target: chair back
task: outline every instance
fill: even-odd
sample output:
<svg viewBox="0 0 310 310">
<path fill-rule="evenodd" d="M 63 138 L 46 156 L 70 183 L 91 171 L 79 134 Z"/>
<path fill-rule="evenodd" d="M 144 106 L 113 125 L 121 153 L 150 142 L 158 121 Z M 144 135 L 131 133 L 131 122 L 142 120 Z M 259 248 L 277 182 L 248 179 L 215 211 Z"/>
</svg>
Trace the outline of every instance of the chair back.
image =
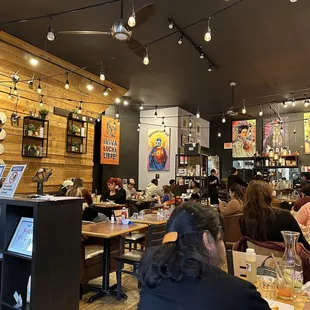
<svg viewBox="0 0 310 310">
<path fill-rule="evenodd" d="M 149 225 L 148 232 L 148 240 L 147 245 L 148 247 L 157 246 L 162 244 L 162 241 L 166 233 L 166 224 L 160 224 L 158 225 Z"/>
<path fill-rule="evenodd" d="M 239 221 L 243 214 L 239 214 L 235 215 L 225 216 L 222 218 L 224 219 L 225 231 L 225 242 L 233 243 L 238 241 L 242 236 L 240 228 Z"/>
</svg>

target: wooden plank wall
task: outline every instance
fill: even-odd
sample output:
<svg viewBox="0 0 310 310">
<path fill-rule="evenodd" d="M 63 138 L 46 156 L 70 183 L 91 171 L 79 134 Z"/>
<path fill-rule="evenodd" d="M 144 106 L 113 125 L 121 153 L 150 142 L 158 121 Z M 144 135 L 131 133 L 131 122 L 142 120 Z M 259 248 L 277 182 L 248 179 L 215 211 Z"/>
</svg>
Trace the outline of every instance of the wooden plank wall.
<svg viewBox="0 0 310 310">
<path fill-rule="evenodd" d="M 41 167 L 53 169 L 53 174 L 45 186 L 45 192 L 56 192 L 63 180 L 79 176 L 85 180 L 85 187 L 91 190 L 93 163 L 94 125 L 89 123 L 88 130 L 88 137 L 87 154 L 74 154 L 66 152 L 66 136 L 67 118 L 51 114 L 54 106 L 72 111 L 78 104 L 61 99 L 43 97 L 44 105 L 49 109 L 50 113 L 47 118 L 50 122 L 48 150 L 48 157 L 44 159 L 21 157 L 23 116 L 29 115 L 29 111 L 39 111 L 41 97 L 33 90 L 29 90 L 27 82 L 19 82 L 17 86 L 19 90 L 19 95 L 28 99 L 19 98 L 17 106 L 17 97 L 9 99 L 7 94 L 0 93 L 0 112 L 4 112 L 9 120 L 2 126 L 7 134 L 5 140 L 1 141 L 5 149 L 4 153 L 0 156 L 7 166 L 5 176 L 12 164 L 27 164 L 27 168 L 16 193 L 32 193 L 36 191 L 36 184 L 31 181 L 37 169 Z M 18 74 L 22 80 L 29 79 L 34 75 L 41 77 L 62 74 L 45 79 L 41 82 L 42 94 L 46 96 L 55 96 L 59 98 L 68 98 L 80 101 L 97 102 L 97 104 L 83 104 L 82 114 L 95 117 L 104 110 L 119 97 L 126 93 L 125 89 L 107 81 L 103 82 L 113 90 L 108 97 L 103 96 L 103 88 L 96 84 L 92 92 L 87 91 L 86 85 L 90 79 L 100 82 L 99 77 L 85 71 L 79 71 L 85 78 L 73 74 L 69 74 L 70 90 L 64 89 L 66 77 L 63 73 L 67 70 L 49 62 L 55 63 L 69 70 L 74 70 L 78 68 L 66 62 L 5 33 L 0 31 L 0 91 L 9 92 L 8 86 L 12 86 L 9 78 L 15 71 L 20 70 Z M 16 105 L 18 113 L 21 118 L 18 126 L 11 126 L 10 117 Z M 38 58 L 39 64 L 34 68 L 29 62 L 29 55 L 25 50 L 45 59 Z M 38 82 L 34 82 L 36 87 Z"/>
</svg>

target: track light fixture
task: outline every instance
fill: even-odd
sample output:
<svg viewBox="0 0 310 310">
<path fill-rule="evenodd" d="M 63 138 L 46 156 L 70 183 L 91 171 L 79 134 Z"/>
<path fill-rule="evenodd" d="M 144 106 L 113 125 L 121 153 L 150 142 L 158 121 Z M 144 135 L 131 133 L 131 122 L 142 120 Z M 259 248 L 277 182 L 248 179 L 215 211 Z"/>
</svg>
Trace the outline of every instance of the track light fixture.
<svg viewBox="0 0 310 310">
<path fill-rule="evenodd" d="M 211 41 L 212 38 L 210 24 L 211 16 L 209 16 L 208 21 L 207 31 L 204 36 L 204 40 L 207 42 Z"/>
<path fill-rule="evenodd" d="M 224 113 L 223 114 L 222 119 L 222 123 L 226 123 L 226 121 Z"/>
<path fill-rule="evenodd" d="M 104 96 L 108 96 L 109 94 L 107 86 L 104 90 L 104 94 L 103 92 Z"/>
<path fill-rule="evenodd" d="M 55 40 L 55 36 L 52 24 L 52 16 L 50 16 L 50 21 L 49 26 L 47 32 L 47 38 L 49 41 L 53 41 Z"/>
<path fill-rule="evenodd" d="M 121 101 L 121 99 L 120 98 L 116 98 L 115 101 L 118 105 Z"/>
<path fill-rule="evenodd" d="M 43 102 L 43 95 L 41 95 L 40 106 L 42 108 L 44 103 Z"/>
<path fill-rule="evenodd" d="M 87 87 L 86 85 L 88 91 L 92 91 L 94 87 L 91 80 L 89 80 L 88 85 L 87 83 Z"/>
<path fill-rule="evenodd" d="M 134 6 L 134 0 L 132 2 L 132 10 L 128 20 L 128 24 L 132 29 L 136 24 L 136 18 Z"/>
<path fill-rule="evenodd" d="M 148 52 L 148 46 L 146 46 L 145 49 L 145 55 L 143 59 L 143 64 L 145 65 L 149 65 L 150 61 L 150 56 Z"/>
<path fill-rule="evenodd" d="M 116 119 L 120 118 L 120 115 L 118 109 L 117 110 L 115 116 Z"/>
<path fill-rule="evenodd" d="M 178 39 L 178 44 L 181 45 L 183 44 L 183 36 L 184 35 L 180 36 L 179 41 Z"/>
<path fill-rule="evenodd" d="M 67 89 L 67 90 L 71 87 L 69 85 L 68 72 L 66 74 L 66 78 L 65 89 Z"/>
<path fill-rule="evenodd" d="M 157 116 L 157 106 L 155 108 L 154 117 L 156 120 Z"/>
<path fill-rule="evenodd" d="M 200 113 L 199 108 L 198 106 L 196 114 L 196 118 L 199 119 L 200 117 Z"/>
<path fill-rule="evenodd" d="M 37 92 L 39 94 L 41 94 L 42 90 L 40 83 L 41 79 L 38 79 L 38 83 Z"/>
<path fill-rule="evenodd" d="M 12 87 L 10 87 L 10 92 L 9 90 L 8 98 L 11 99 L 12 97 Z"/>
<path fill-rule="evenodd" d="M 101 81 L 104 81 L 105 80 L 105 76 L 104 72 L 103 63 L 101 62 L 100 76 L 99 77 Z"/>
<path fill-rule="evenodd" d="M 310 103 L 309 99 L 306 99 L 304 102 L 304 107 L 308 108 L 306 107 L 308 107 Z"/>
<path fill-rule="evenodd" d="M 173 29 L 174 28 L 174 24 L 172 20 L 171 19 L 167 20 L 169 21 L 169 26 L 168 24 L 169 29 Z"/>
<path fill-rule="evenodd" d="M 263 116 L 262 104 L 261 106 L 260 104 L 260 107 L 259 116 Z"/>
</svg>

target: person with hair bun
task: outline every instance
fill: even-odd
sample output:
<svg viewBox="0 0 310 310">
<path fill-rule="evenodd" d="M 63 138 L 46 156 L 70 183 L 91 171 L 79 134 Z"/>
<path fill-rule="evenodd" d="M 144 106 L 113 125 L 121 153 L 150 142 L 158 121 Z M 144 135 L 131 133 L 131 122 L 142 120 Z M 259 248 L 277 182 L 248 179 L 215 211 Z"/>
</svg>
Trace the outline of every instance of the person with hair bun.
<svg viewBox="0 0 310 310">
<path fill-rule="evenodd" d="M 126 192 L 123 188 L 122 181 L 120 178 L 110 178 L 107 182 L 108 189 L 102 196 L 101 200 L 104 201 L 113 201 L 118 204 L 125 204 L 126 202 Z"/>
<path fill-rule="evenodd" d="M 142 259 L 138 272 L 138 277 L 142 285 L 138 310 L 180 310 L 184 309 L 203 310 L 244 310 L 248 309 L 257 310 L 265 310 L 269 309 L 268 303 L 264 300 L 256 290 L 255 286 L 248 282 L 228 274 L 220 269 L 225 257 L 225 247 L 223 241 L 223 219 L 216 211 L 193 202 L 187 202 L 176 208 L 168 221 L 166 232 L 162 245 L 148 249 Z"/>
</svg>

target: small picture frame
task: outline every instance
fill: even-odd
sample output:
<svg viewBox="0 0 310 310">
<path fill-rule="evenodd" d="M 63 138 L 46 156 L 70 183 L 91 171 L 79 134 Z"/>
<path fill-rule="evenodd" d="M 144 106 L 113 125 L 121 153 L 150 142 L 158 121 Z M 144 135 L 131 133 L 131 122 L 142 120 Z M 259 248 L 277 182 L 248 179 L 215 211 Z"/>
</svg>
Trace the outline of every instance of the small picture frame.
<svg viewBox="0 0 310 310">
<path fill-rule="evenodd" d="M 184 146 L 187 142 L 187 136 L 185 134 L 181 134 L 181 146 Z"/>
</svg>

